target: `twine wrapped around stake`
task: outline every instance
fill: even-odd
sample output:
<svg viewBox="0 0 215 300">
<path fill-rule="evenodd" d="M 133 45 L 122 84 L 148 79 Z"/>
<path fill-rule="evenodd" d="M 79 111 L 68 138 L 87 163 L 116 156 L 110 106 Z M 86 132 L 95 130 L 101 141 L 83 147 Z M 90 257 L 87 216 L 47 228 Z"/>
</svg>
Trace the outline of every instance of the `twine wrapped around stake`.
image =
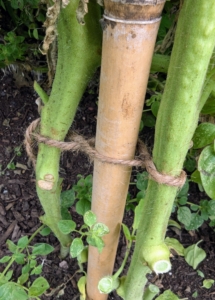
<svg viewBox="0 0 215 300">
<path fill-rule="evenodd" d="M 73 132 L 67 137 L 69 141 L 67 142 L 53 140 L 49 138 L 42 136 L 38 133 L 36 133 L 39 125 L 40 119 L 35 119 L 29 126 L 26 131 L 24 143 L 26 148 L 27 154 L 35 167 L 36 161 L 36 157 L 33 151 L 34 147 L 34 139 L 39 143 L 43 143 L 49 146 L 58 148 L 62 151 L 71 151 L 76 152 L 80 151 L 88 156 L 91 161 L 97 159 L 104 163 L 117 164 L 124 165 L 132 167 L 140 167 L 145 168 L 150 175 L 151 179 L 161 184 L 178 187 L 182 187 L 186 180 L 186 173 L 182 169 L 180 176 L 173 176 L 165 174 L 159 173 L 156 168 L 148 151 L 144 143 L 138 138 L 137 148 L 138 156 L 136 156 L 134 160 L 124 160 L 107 157 L 97 152 L 97 151 L 94 147 L 95 143 L 95 139 L 93 138 L 86 140 L 80 135 L 78 135 Z"/>
</svg>

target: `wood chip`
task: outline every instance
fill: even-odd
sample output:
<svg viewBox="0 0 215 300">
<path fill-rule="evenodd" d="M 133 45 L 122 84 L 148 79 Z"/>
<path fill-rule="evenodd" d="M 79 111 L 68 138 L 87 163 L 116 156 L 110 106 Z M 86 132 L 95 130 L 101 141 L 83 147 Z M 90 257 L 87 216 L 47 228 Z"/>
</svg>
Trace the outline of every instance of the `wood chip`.
<svg viewBox="0 0 215 300">
<path fill-rule="evenodd" d="M 13 209 L 12 211 L 15 218 L 18 222 L 21 222 L 25 220 L 25 218 L 17 211 Z"/>
<path fill-rule="evenodd" d="M 21 235 L 21 231 L 19 226 L 16 224 L 13 231 L 11 239 L 13 241 L 19 239 L 20 235 Z"/>
<path fill-rule="evenodd" d="M 7 229 L 5 233 L 1 236 L 0 241 L 0 246 L 2 246 L 8 238 L 13 231 L 13 230 L 17 223 L 17 220 L 14 220 Z"/>
<path fill-rule="evenodd" d="M 9 224 L 8 223 L 3 215 L 0 215 L 0 222 L 6 227 L 8 227 Z"/>
<path fill-rule="evenodd" d="M 16 167 L 24 170 L 28 170 L 28 167 L 25 165 L 20 163 L 16 163 Z"/>
</svg>

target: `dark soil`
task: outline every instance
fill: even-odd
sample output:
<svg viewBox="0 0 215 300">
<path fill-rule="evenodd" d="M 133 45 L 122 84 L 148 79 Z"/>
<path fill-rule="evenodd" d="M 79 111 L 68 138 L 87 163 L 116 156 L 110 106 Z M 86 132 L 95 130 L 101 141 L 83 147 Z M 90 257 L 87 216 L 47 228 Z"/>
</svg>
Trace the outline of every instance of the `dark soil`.
<svg viewBox="0 0 215 300">
<path fill-rule="evenodd" d="M 35 191 L 35 178 L 34 171 L 23 147 L 23 140 L 25 131 L 28 125 L 39 116 L 35 102 L 37 97 L 33 90 L 30 82 L 23 87 L 17 87 L 11 75 L 5 76 L 1 73 L 0 84 L 0 160 L 1 172 L 0 185 L 0 258 L 9 253 L 5 243 L 10 238 L 14 243 L 22 236 L 26 235 L 30 236 L 40 225 L 39 218 L 43 213 Z M 43 259 L 44 266 L 42 275 L 48 280 L 51 288 L 42 298 L 44 300 L 57 299 L 60 290 L 62 300 L 78 299 L 77 280 L 81 275 L 77 273 L 78 267 L 76 260 L 67 257 L 63 264 L 58 257 L 59 253 L 59 245 L 53 234 L 47 237 L 37 236 L 34 242 L 44 242 L 49 243 L 55 247 L 55 251 Z M 197 300 L 204 299 L 215 299 L 215 288 L 208 289 L 202 288 L 203 279 L 185 261 L 182 257 L 176 255 L 172 256 L 172 270 L 167 274 L 157 276 L 153 274 L 149 276 L 150 281 L 159 286 L 162 291 L 170 289 L 182 299 L 194 299 L 192 296 L 194 292 L 198 292 Z M 215 238 L 214 231 L 205 223 L 198 231 L 194 232 L 168 230 L 167 235 L 178 239 L 186 247 L 202 239 L 201 247 L 207 252 L 207 257 L 197 268 L 204 273 L 206 279 L 215 279 L 215 259 L 214 254 Z M 97 104 L 97 86 L 92 84 L 84 96 L 74 122 L 73 129 L 87 137 L 95 136 Z M 64 179 L 63 190 L 67 190 L 76 182 L 78 173 L 84 176 L 92 173 L 93 169 L 87 158 L 80 154 L 76 155 L 68 152 L 62 155 L 61 164 L 61 175 Z M 125 241 L 121 236 L 116 264 L 116 270 L 124 257 Z M 193 186 L 189 198 L 195 202 L 205 196 L 199 192 L 196 186 Z M 83 221 L 72 206 L 71 211 L 75 222 L 79 224 Z M 125 214 L 124 222 L 130 226 L 132 222 L 132 211 Z M 20 275 L 20 266 L 13 264 L 14 280 Z M 15 155 L 15 147 L 21 147 L 21 156 Z M 153 139 L 151 132 L 144 134 L 149 142 Z M 15 164 L 16 168 L 12 170 L 6 167 L 10 162 Z M 109 295 L 109 299 L 119 299 L 117 294 Z M 3 269 L 3 265 L 0 265 L 0 273 Z M 138 172 L 134 169 L 133 176 Z M 130 192 L 135 193 L 134 189 Z"/>
</svg>

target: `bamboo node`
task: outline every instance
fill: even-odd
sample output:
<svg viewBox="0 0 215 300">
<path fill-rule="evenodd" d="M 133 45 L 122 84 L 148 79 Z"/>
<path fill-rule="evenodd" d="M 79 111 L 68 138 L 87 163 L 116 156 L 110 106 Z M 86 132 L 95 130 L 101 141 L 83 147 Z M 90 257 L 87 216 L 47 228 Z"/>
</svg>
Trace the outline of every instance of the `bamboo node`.
<svg viewBox="0 0 215 300">
<path fill-rule="evenodd" d="M 104 14 L 103 17 L 103 18 L 108 20 L 111 21 L 119 23 L 127 24 L 138 25 L 144 25 L 153 24 L 161 21 L 161 17 L 150 20 L 129 20 L 121 19 L 113 17 L 110 17 Z"/>
<path fill-rule="evenodd" d="M 116 164 L 132 167 L 140 167 L 145 168 L 150 175 L 151 179 L 161 184 L 178 187 L 182 187 L 186 180 L 186 173 L 182 170 L 180 176 L 174 176 L 158 172 L 154 164 L 145 144 L 139 139 L 137 143 L 137 149 L 138 155 L 132 160 L 127 160 L 117 159 L 105 156 L 99 153 L 95 148 L 95 139 L 93 138 L 86 140 L 85 141 L 84 137 L 73 132 L 70 133 L 67 138 L 69 141 L 67 142 L 54 140 L 43 136 L 37 133 L 40 120 L 39 118 L 32 122 L 26 130 L 24 144 L 29 158 L 32 162 L 35 168 L 36 162 L 36 155 L 34 152 L 34 147 L 35 141 L 38 143 L 43 143 L 51 147 L 55 147 L 63 151 L 69 151 L 76 152 L 80 151 L 88 156 L 91 162 L 95 159 L 99 160 L 103 163 Z M 48 180 L 50 184 L 52 180 Z"/>
</svg>

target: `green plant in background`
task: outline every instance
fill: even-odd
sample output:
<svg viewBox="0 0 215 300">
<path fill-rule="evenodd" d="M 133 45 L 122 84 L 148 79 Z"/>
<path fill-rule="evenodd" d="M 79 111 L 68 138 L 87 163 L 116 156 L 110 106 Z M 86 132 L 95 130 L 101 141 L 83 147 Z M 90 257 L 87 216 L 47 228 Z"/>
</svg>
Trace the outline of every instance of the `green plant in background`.
<svg viewBox="0 0 215 300">
<path fill-rule="evenodd" d="M 66 220 L 70 220 L 71 219 L 71 215 L 68 211 L 68 210 L 76 201 L 76 205 L 75 205 L 77 213 L 83 216 L 86 212 L 90 210 L 91 205 L 92 191 L 92 175 L 90 174 L 84 178 L 81 174 L 76 177 L 79 179 L 77 183 L 73 185 L 74 186 L 70 189 L 61 193 L 61 214 L 63 219 Z"/>
<path fill-rule="evenodd" d="M 30 244 L 35 236 L 39 233 L 44 236 L 50 235 L 51 229 L 43 225 L 35 231 L 30 238 L 24 236 L 19 239 L 16 246 L 11 240 L 7 240 L 7 245 L 12 255 L 6 255 L 0 259 L 0 264 L 7 264 L 4 270 L 0 275 L 0 299 L 22 300 L 29 299 L 39 299 L 38 297 L 42 295 L 49 287 L 49 283 L 45 278 L 41 276 L 43 265 L 43 259 L 41 264 L 37 263 L 40 256 L 45 256 L 51 253 L 54 249 L 51 245 L 44 243 L 39 243 L 32 246 Z M 75 237 L 70 246 L 70 254 L 72 258 L 77 258 L 78 264 L 81 272 L 86 273 L 83 268 L 83 263 L 87 262 L 88 247 L 84 245 L 85 238 L 88 244 L 97 248 L 100 253 L 104 247 L 104 243 L 102 237 L 110 232 L 106 225 L 98 222 L 95 215 L 92 211 L 88 211 L 83 215 L 84 224 L 78 229 L 76 229 L 76 223 L 71 218 L 68 220 L 62 220 L 58 222 L 57 226 L 62 233 L 66 235 L 71 233 L 80 235 L 80 237 Z M 22 265 L 21 274 L 15 283 L 13 280 L 13 271 L 11 267 L 14 262 L 18 264 Z M 31 275 L 40 276 L 32 281 Z"/>
<path fill-rule="evenodd" d="M 21 237 L 18 241 L 16 246 L 11 240 L 7 240 L 7 245 L 12 255 L 7 255 L 1 258 L 0 261 L 1 264 L 7 264 L 4 270 L 0 275 L 0 299 L 22 300 L 33 299 L 38 299 L 49 287 L 48 281 L 40 275 L 42 273 L 43 263 L 38 264 L 38 260 L 39 256 L 49 255 L 54 249 L 51 245 L 44 243 L 35 244 L 31 247 L 30 244 L 33 239 L 38 233 L 45 234 L 49 233 L 44 227 L 44 225 L 37 229 L 34 233 L 30 238 L 26 236 Z M 10 268 L 14 262 L 22 266 L 21 273 L 16 282 L 13 281 L 13 270 Z M 33 275 L 39 276 L 32 282 L 31 276 Z"/>
<path fill-rule="evenodd" d="M 39 49 L 39 43 L 43 40 L 44 36 L 44 30 L 42 27 L 44 20 L 45 22 L 46 6 L 40 2 L 42 1 L 37 0 L 9 1 L 5 0 L 1 0 L 0 6 L 4 12 L 5 17 L 8 21 L 2 24 L 1 31 L 3 35 L 1 39 L 0 50 L 0 68 L 3 68 L 11 64 L 17 64 L 18 62 L 22 62 L 28 64 L 28 70 L 30 66 L 36 68 L 37 63 L 36 61 L 41 55 Z"/>
<path fill-rule="evenodd" d="M 62 220 L 58 222 L 58 226 L 62 233 L 67 234 L 72 233 L 77 233 L 82 236 L 79 239 L 78 237 L 74 238 L 71 244 L 70 249 L 70 254 L 72 258 L 78 257 L 77 258 L 79 263 L 83 263 L 83 250 L 85 254 L 86 248 L 83 242 L 83 238 L 86 237 L 86 240 L 88 244 L 97 248 L 100 253 L 104 247 L 104 243 L 102 239 L 103 236 L 109 233 L 109 230 L 105 224 L 99 223 L 98 224 L 97 219 L 95 215 L 92 211 L 87 211 L 83 216 L 84 223 L 78 231 L 76 228 L 76 223 L 72 220 Z"/>
</svg>

